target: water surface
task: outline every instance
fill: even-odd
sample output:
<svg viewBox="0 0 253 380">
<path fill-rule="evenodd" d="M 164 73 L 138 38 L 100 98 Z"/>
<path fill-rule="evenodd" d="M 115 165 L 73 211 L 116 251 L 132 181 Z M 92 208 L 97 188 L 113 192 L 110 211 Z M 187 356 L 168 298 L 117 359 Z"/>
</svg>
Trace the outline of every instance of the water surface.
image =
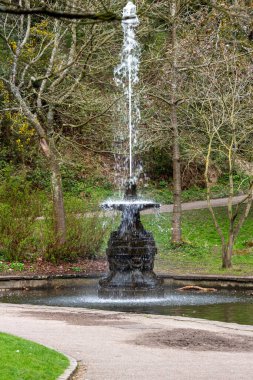
<svg viewBox="0 0 253 380">
<path fill-rule="evenodd" d="M 163 298 L 156 298 L 118 299 L 102 299 L 97 296 L 97 280 L 91 280 L 87 279 L 87 285 L 82 287 L 46 290 L 14 291 L 0 296 L 0 302 L 8 303 L 27 304 L 72 307 L 81 307 L 94 309 L 118 311 L 175 316 L 181 316 L 213 320 L 243 324 L 253 325 L 253 302 L 252 291 L 221 290 L 214 293 L 193 293 L 179 292 L 175 288 L 165 287 L 165 294 Z"/>
</svg>

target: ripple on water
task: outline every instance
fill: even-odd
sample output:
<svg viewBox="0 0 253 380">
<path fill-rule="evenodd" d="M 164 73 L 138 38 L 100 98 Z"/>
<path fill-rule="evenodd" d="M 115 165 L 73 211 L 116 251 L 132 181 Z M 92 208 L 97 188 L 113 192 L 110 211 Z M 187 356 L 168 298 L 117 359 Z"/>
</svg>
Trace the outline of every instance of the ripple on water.
<svg viewBox="0 0 253 380">
<path fill-rule="evenodd" d="M 170 287 L 166 287 L 164 297 L 130 298 L 117 299 L 103 298 L 99 298 L 97 294 L 97 283 L 94 281 L 87 280 L 87 286 L 75 288 L 29 291 L 17 291 L 1 296 L 0 302 L 33 304 L 38 305 L 58 306 L 67 307 L 79 307 L 95 309 L 121 311 L 125 312 L 140 313 L 183 316 L 247 324 L 253 324 L 253 298 L 249 293 L 240 291 L 218 291 L 214 293 L 181 293 Z"/>
</svg>

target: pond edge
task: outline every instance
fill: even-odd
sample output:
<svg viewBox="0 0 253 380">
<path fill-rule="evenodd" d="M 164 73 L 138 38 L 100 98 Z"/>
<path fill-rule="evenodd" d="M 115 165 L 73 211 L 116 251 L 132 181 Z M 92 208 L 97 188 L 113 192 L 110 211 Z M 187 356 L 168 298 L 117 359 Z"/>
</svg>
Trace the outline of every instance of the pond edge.
<svg viewBox="0 0 253 380">
<path fill-rule="evenodd" d="M 63 288 L 83 286 L 87 285 L 87 279 L 98 279 L 106 275 L 105 273 L 97 273 L 89 274 L 77 273 L 79 274 L 45 275 L 16 275 L 0 276 L 0 291 L 21 290 L 42 289 Z M 253 276 L 246 276 L 242 277 L 234 276 L 204 275 L 196 275 L 192 274 L 188 275 L 179 275 L 158 273 L 158 276 L 163 280 L 166 285 L 176 286 L 195 285 L 205 287 L 233 289 L 253 289 Z"/>
</svg>

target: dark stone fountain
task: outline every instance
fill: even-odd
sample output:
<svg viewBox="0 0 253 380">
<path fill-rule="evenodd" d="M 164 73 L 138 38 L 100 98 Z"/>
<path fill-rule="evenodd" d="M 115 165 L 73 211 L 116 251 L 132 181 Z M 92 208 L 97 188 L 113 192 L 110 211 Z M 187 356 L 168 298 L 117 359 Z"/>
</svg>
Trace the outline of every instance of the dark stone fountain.
<svg viewBox="0 0 253 380">
<path fill-rule="evenodd" d="M 108 243 L 108 247 L 106 252 L 110 271 L 107 277 L 101 280 L 99 284 L 99 295 L 103 297 L 115 297 L 148 296 L 163 296 L 162 280 L 158 279 L 153 270 L 154 266 L 154 261 L 157 250 L 154 239 L 151 233 L 146 231 L 143 226 L 140 219 L 140 211 L 152 208 L 160 208 L 159 204 L 152 202 L 138 199 L 136 191 L 136 185 L 130 182 L 126 186 L 125 196 L 122 201 L 108 202 L 103 203 L 102 207 L 107 210 L 118 210 L 122 212 L 122 218 L 121 223 L 117 231 L 112 232 Z"/>
</svg>

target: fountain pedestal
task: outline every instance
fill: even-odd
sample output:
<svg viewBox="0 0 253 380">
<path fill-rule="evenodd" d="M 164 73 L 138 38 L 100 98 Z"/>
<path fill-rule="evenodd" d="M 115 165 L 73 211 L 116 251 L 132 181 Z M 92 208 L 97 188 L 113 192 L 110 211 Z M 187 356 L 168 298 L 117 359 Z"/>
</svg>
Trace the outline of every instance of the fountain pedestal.
<svg viewBox="0 0 253 380">
<path fill-rule="evenodd" d="M 110 271 L 107 277 L 101 280 L 99 284 L 99 295 L 108 297 L 155 296 L 163 296 L 162 280 L 158 279 L 153 270 L 154 266 L 154 261 L 157 250 L 154 239 L 151 233 L 146 231 L 143 226 L 140 219 L 140 211 L 149 208 L 159 207 L 159 204 L 140 200 L 131 199 L 117 202 L 105 203 L 101 206 L 105 209 L 114 209 L 122 211 L 122 221 L 117 231 L 112 232 L 108 243 L 108 247 L 106 252 Z"/>
</svg>

